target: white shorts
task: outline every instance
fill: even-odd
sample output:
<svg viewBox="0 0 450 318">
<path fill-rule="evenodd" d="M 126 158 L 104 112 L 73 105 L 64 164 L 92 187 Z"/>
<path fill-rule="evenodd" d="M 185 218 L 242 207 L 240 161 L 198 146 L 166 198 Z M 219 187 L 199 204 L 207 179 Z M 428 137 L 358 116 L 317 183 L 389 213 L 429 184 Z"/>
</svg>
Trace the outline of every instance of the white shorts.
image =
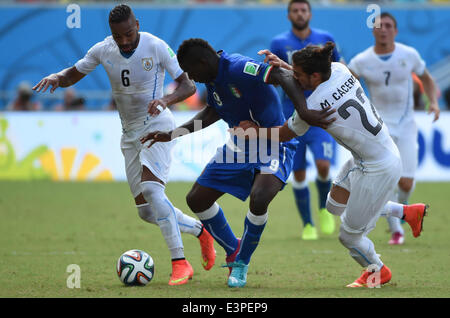
<svg viewBox="0 0 450 318">
<path fill-rule="evenodd" d="M 402 162 L 403 167 L 401 177 L 410 178 L 414 178 L 415 174 L 418 164 L 418 152 L 419 148 L 418 143 L 418 132 L 416 124 L 414 119 L 412 119 L 399 125 L 396 127 L 389 128 L 390 133 L 392 138 L 397 146 L 399 150 Z"/>
<path fill-rule="evenodd" d="M 155 117 L 150 119 L 150 123 L 141 127 L 141 128 L 123 132 L 121 140 L 121 148 L 125 161 L 126 174 L 132 195 L 135 199 L 141 193 L 141 189 L 140 185 L 143 168 L 145 166 L 159 179 L 166 184 L 168 178 L 172 155 L 172 149 L 176 142 L 174 141 L 164 143 L 160 142 L 153 144 L 149 149 L 147 147 L 150 141 L 142 145 L 139 139 L 147 133 L 154 131 L 168 131 L 172 130 L 176 127 L 173 114 L 167 109 Z"/>
<path fill-rule="evenodd" d="M 364 170 L 351 159 L 346 162 L 340 171 L 333 183 L 349 191 L 350 194 L 345 211 L 341 216 L 341 226 L 346 232 L 367 235 L 375 226 L 384 206 L 391 197 L 393 192 L 396 187 L 401 175 L 401 163 L 400 159 L 396 157 L 392 157 L 391 163 L 384 169 L 373 172 L 367 169 Z"/>
</svg>

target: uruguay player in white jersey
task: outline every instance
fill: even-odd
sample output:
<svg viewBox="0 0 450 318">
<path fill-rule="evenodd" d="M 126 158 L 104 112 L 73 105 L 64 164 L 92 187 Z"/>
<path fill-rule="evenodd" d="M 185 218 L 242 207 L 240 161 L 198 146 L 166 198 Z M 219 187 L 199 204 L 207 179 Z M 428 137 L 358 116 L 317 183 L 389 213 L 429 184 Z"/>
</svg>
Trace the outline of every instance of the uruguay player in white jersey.
<svg viewBox="0 0 450 318">
<path fill-rule="evenodd" d="M 175 54 L 163 40 L 149 33 L 139 31 L 139 23 L 128 5 L 118 5 L 109 13 L 109 23 L 112 35 L 92 47 L 85 56 L 72 67 L 65 69 L 58 73 L 49 75 L 40 81 L 33 89 L 44 92 L 52 84 L 51 93 L 58 87 L 67 87 L 76 83 L 102 63 L 110 80 L 113 97 L 117 105 L 123 130 L 121 141 L 121 149 L 124 156 L 126 173 L 131 192 L 135 200 L 139 215 L 143 220 L 159 226 L 170 251 L 172 260 L 172 273 L 168 285 L 186 284 L 193 275 L 193 268 L 185 258 L 183 244 L 180 232 L 192 234 L 199 238 L 202 251 L 202 265 L 207 271 L 214 265 L 215 259 L 214 240 L 199 221 L 187 215 L 172 205 L 165 193 L 165 185 L 168 179 L 173 143 L 161 143 L 151 148 L 143 147 L 139 140 L 147 132 L 157 130 L 170 130 L 175 128 L 174 118 L 167 106 L 183 100 L 195 93 L 195 85 L 180 68 Z M 164 77 L 166 69 L 178 85 L 172 94 L 163 96 Z"/>
<path fill-rule="evenodd" d="M 370 98 L 381 117 L 389 129 L 390 134 L 399 149 L 402 161 L 403 168 L 398 187 L 398 195 L 395 191 L 393 200 L 406 204 L 413 190 L 415 173 L 418 162 L 418 132 L 414 117 L 413 83 L 412 72 L 419 76 L 423 83 L 425 91 L 430 101 L 428 112 L 434 112 L 435 116 L 434 120 L 439 119 L 439 110 L 436 93 L 436 86 L 425 66 L 425 62 L 414 48 L 394 41 L 398 32 L 396 20 L 391 14 L 385 12 L 380 15 L 380 27 L 372 29 L 376 44 L 356 55 L 350 62 L 348 67 L 356 77 L 364 79 L 370 94 Z M 404 232 L 398 218 L 387 218 L 392 235 L 389 244 L 397 245 L 404 243 Z"/>
<path fill-rule="evenodd" d="M 326 206 L 329 212 L 341 217 L 339 240 L 350 252 L 351 257 L 362 266 L 367 268 L 361 276 L 346 287 L 367 287 L 380 285 L 389 282 L 392 275 L 390 270 L 381 260 L 375 251 L 373 242 L 366 236 L 374 228 L 377 220 L 381 214 L 403 218 L 411 227 L 415 237 L 420 235 L 426 208 L 425 204 L 403 205 L 388 200 L 401 175 L 401 162 L 399 152 L 389 133 L 388 129 L 382 121 L 366 96 L 359 82 L 342 63 L 331 62 L 331 53 L 334 47 L 333 42 L 328 42 L 323 48 L 311 45 L 293 54 L 293 68 L 267 50 L 260 52 L 267 54 L 266 59 L 271 64 L 293 70 L 294 76 L 304 89 L 309 89 L 313 91 L 306 101 L 308 109 L 319 110 L 330 107 L 336 111 L 334 121 L 326 130 L 340 144 L 352 153 L 352 158 L 341 169 L 328 195 Z M 310 126 L 295 113 L 278 130 L 276 135 L 280 142 L 305 134 Z M 250 128 L 261 130 L 252 123 L 247 121 L 240 124 L 244 131 Z M 273 127 L 267 135 L 273 134 Z"/>
</svg>

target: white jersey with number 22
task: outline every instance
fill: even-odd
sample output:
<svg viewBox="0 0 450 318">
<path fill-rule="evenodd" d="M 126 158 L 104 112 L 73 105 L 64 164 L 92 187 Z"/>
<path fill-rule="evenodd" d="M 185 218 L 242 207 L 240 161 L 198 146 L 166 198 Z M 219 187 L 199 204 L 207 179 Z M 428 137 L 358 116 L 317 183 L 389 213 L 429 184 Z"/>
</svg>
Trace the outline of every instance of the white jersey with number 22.
<svg viewBox="0 0 450 318">
<path fill-rule="evenodd" d="M 329 79 L 317 86 L 307 100 L 307 108 L 319 110 L 329 106 L 337 112 L 329 116 L 337 118 L 327 129 L 337 142 L 351 152 L 356 163 L 373 170 L 383 167 L 395 157 L 399 158 L 398 150 L 389 134 L 388 129 L 379 117 L 375 109 L 365 94 L 358 80 L 354 77 L 346 66 L 341 63 L 333 62 L 331 68 L 331 75 Z M 303 135 L 310 127 L 294 112 L 293 116 L 288 121 L 288 127 L 298 135 Z"/>
</svg>

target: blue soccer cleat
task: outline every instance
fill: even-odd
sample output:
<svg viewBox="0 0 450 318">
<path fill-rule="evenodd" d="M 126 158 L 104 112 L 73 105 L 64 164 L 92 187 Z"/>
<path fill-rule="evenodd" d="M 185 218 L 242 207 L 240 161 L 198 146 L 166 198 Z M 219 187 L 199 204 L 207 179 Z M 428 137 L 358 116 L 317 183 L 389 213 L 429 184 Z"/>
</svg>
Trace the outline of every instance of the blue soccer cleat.
<svg viewBox="0 0 450 318">
<path fill-rule="evenodd" d="M 236 287 L 241 288 L 239 287 L 244 287 L 246 284 L 248 268 L 248 265 L 243 262 L 245 261 L 239 260 L 237 261 L 229 264 L 228 266 L 232 267 L 232 270 L 230 275 L 228 279 L 228 286 L 232 288 Z"/>
</svg>

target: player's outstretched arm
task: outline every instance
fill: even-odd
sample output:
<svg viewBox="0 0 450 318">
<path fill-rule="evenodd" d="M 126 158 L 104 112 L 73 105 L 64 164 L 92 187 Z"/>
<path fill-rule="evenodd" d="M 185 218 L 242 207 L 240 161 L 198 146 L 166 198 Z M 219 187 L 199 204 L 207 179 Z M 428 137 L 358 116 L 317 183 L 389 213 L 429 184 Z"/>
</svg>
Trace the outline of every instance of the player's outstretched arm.
<svg viewBox="0 0 450 318">
<path fill-rule="evenodd" d="M 437 88 L 435 83 L 431 75 L 428 71 L 426 68 L 424 72 L 421 76 L 419 76 L 423 84 L 425 92 L 430 102 L 428 110 L 428 113 L 434 113 L 434 121 L 438 120 L 440 115 L 440 111 L 437 100 Z"/>
<path fill-rule="evenodd" d="M 245 120 L 247 121 L 241 121 L 237 127 L 230 128 L 229 131 L 233 134 L 240 138 L 244 138 L 248 139 L 257 137 L 274 140 L 274 141 L 283 142 L 288 141 L 298 136 L 288 126 L 288 122 L 287 120 L 283 126 L 276 126 L 268 128 L 264 127 L 260 127 L 255 123 L 251 121 Z"/>
<path fill-rule="evenodd" d="M 207 106 L 197 113 L 191 120 L 169 132 L 163 132 L 159 131 L 151 132 L 141 138 L 140 141 L 143 145 L 146 141 L 152 140 L 148 146 L 149 148 L 156 142 L 167 142 L 179 137 L 198 131 L 207 127 L 219 120 L 220 118 L 215 109 L 207 105 Z"/>
<path fill-rule="evenodd" d="M 148 113 L 153 116 L 157 116 L 161 112 L 167 107 L 182 101 L 194 94 L 196 91 L 196 87 L 193 81 L 189 79 L 186 73 L 182 73 L 179 77 L 175 79 L 177 86 L 173 92 L 159 99 L 152 100 L 148 106 Z"/>
<path fill-rule="evenodd" d="M 63 70 L 58 73 L 51 74 L 44 78 L 39 81 L 32 89 L 38 92 L 45 92 L 51 84 L 50 94 L 54 92 L 56 88 L 61 87 L 68 87 L 73 85 L 82 79 L 86 75 L 78 71 L 75 66 L 71 67 Z"/>
<path fill-rule="evenodd" d="M 307 123 L 312 126 L 317 126 L 326 129 L 331 123 L 335 121 L 335 118 L 327 118 L 336 111 L 329 106 L 321 110 L 312 110 L 308 109 L 302 88 L 293 76 L 292 72 L 275 66 L 274 69 L 270 72 L 267 83 L 281 86 L 293 103 L 298 115 Z"/>
</svg>

